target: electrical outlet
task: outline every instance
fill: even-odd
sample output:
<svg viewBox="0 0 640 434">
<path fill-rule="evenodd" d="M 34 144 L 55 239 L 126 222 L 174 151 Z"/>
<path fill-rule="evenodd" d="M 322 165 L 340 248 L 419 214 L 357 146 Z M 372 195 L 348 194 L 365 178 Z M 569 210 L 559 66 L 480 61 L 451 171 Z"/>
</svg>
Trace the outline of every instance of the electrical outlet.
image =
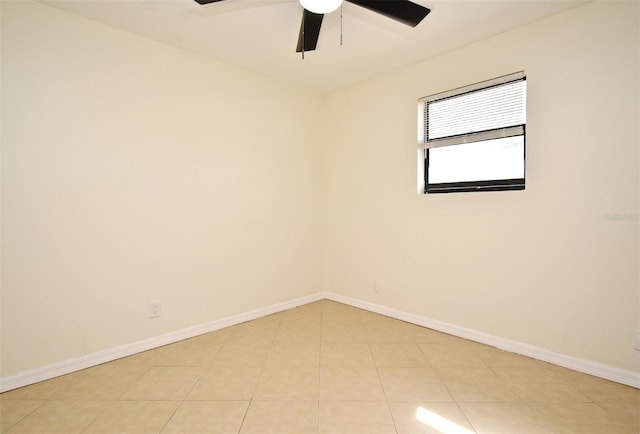
<svg viewBox="0 0 640 434">
<path fill-rule="evenodd" d="M 635 336 L 635 348 L 636 350 L 640 351 L 640 329 L 636 329 Z"/>
<path fill-rule="evenodd" d="M 378 281 L 374 281 L 373 283 L 372 290 L 374 293 L 380 293 L 381 289 L 380 290 L 380 285 Z"/>
<path fill-rule="evenodd" d="M 154 302 L 149 305 L 149 318 L 157 318 L 161 316 L 161 302 Z"/>
</svg>

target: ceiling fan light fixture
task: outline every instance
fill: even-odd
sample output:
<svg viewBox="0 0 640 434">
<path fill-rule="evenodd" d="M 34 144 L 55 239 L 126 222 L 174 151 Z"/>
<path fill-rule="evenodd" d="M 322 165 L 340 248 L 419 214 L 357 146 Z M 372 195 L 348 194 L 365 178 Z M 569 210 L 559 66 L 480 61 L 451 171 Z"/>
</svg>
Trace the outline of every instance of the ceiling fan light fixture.
<svg viewBox="0 0 640 434">
<path fill-rule="evenodd" d="M 326 14 L 334 11 L 338 9 L 342 4 L 343 0 L 300 0 L 301 5 L 307 10 L 314 13 L 319 14 Z"/>
</svg>

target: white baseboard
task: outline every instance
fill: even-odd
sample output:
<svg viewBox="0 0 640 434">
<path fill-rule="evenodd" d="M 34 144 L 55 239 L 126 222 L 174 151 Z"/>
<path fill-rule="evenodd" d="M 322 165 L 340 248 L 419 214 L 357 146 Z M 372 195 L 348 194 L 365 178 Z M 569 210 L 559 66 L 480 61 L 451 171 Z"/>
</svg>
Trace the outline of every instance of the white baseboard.
<svg viewBox="0 0 640 434">
<path fill-rule="evenodd" d="M 499 337 L 471 329 L 413 314 L 391 308 L 329 292 L 322 292 L 303 297 L 187 328 L 87 355 L 19 373 L 13 376 L 0 378 L 0 393 L 98 365 L 203 334 L 324 299 L 331 300 L 453 335 L 554 364 L 640 389 L 640 374 L 633 372 L 559 353 L 531 345 Z"/>
<path fill-rule="evenodd" d="M 0 378 L 0 393 L 15 389 L 77 371 L 119 359 L 128 356 L 214 331 L 279 312 L 324 299 L 324 294 L 318 293 L 247 312 L 179 330 L 154 337 L 123 345 L 76 358 L 67 360 L 31 370 L 21 372 L 13 376 Z"/>
<path fill-rule="evenodd" d="M 324 293 L 325 298 L 380 314 L 456 336 L 543 361 L 630 386 L 640 389 L 640 374 L 635 372 L 626 370 L 556 352 L 535 346 L 503 338 L 471 329 L 417 315 L 368 302 L 332 293 Z"/>
</svg>

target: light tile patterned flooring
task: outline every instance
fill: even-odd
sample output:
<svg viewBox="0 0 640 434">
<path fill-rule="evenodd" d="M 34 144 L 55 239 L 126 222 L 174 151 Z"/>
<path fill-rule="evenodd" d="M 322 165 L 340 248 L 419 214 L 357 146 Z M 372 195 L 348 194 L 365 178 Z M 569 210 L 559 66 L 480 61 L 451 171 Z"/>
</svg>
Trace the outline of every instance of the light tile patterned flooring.
<svg viewBox="0 0 640 434">
<path fill-rule="evenodd" d="M 0 431 L 8 433 L 260 433 L 474 433 L 640 433 L 640 390 L 607 381 L 326 300 L 225 329 L 0 395 Z"/>
</svg>

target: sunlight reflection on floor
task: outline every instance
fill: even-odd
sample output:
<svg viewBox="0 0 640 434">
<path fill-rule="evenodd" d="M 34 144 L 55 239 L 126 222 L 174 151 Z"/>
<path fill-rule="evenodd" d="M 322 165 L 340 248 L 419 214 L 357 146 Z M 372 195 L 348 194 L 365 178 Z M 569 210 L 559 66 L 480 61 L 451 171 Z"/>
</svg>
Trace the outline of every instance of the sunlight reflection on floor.
<svg viewBox="0 0 640 434">
<path fill-rule="evenodd" d="M 474 432 L 462 427 L 447 419 L 422 407 L 418 407 L 416 414 L 416 419 L 425 424 L 443 433 L 450 434 L 474 434 Z"/>
</svg>

